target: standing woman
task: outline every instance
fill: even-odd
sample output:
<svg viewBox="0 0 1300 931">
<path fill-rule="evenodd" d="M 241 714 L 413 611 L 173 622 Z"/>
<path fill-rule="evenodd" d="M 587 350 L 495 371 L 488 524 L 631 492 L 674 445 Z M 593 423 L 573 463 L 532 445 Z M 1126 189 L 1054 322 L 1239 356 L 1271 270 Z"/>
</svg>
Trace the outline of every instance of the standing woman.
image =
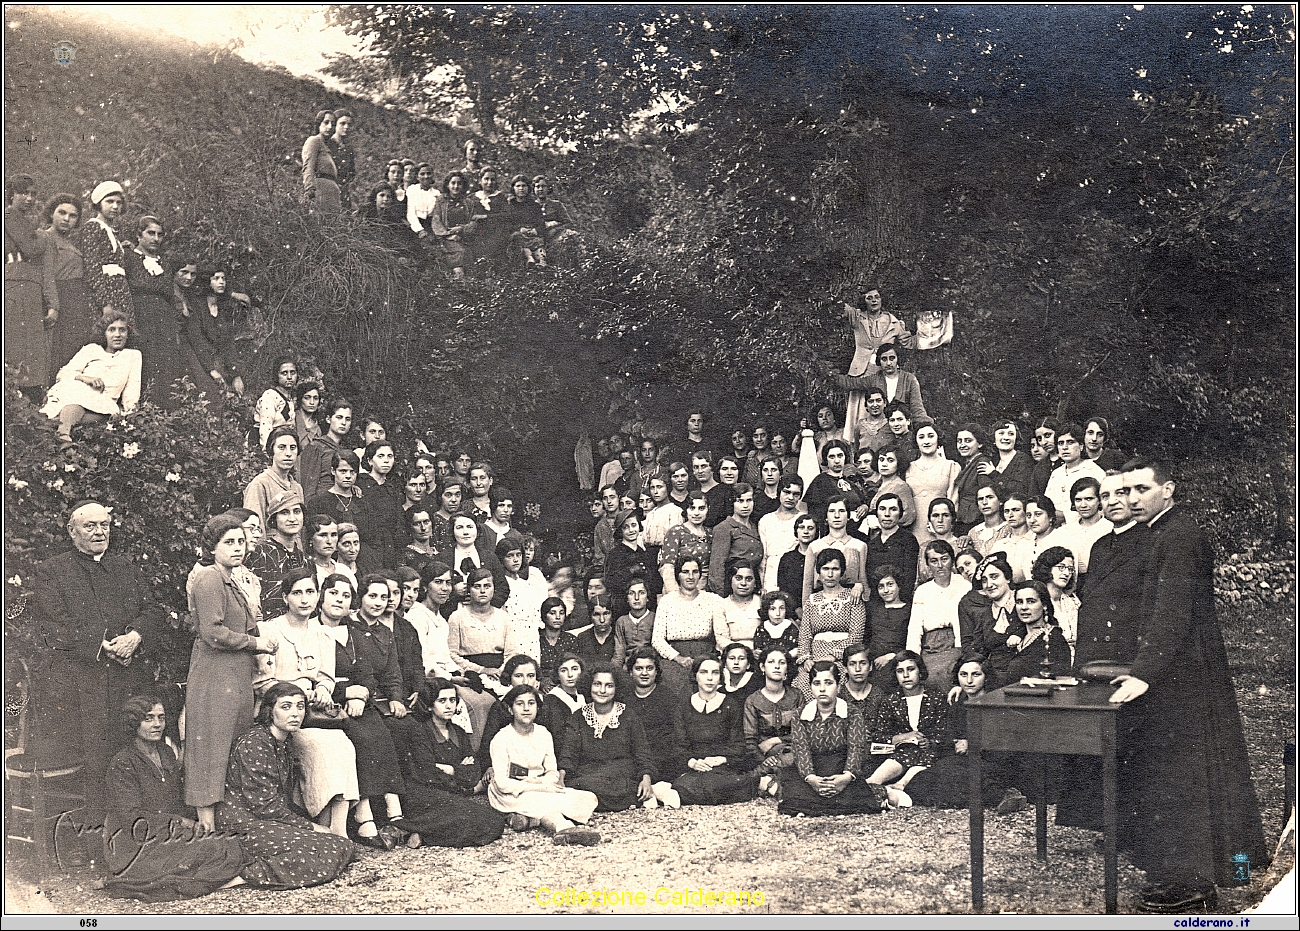
<svg viewBox="0 0 1300 931">
<path fill-rule="evenodd" d="M 795 547 L 782 554 L 778 565 L 777 578 L 777 591 L 790 594 L 791 598 L 787 613 L 794 618 L 803 618 L 803 603 L 802 596 L 807 563 L 810 546 L 817 537 L 818 529 L 816 520 L 806 513 L 795 519 L 793 529 L 796 542 Z"/>
<path fill-rule="evenodd" d="M 132 305 L 131 296 L 126 276 L 125 248 L 115 232 L 114 225 L 126 209 L 123 187 L 117 181 L 105 181 L 95 187 L 90 197 L 94 215 L 80 229 L 80 248 L 85 264 L 86 285 L 90 295 L 90 308 L 93 319 L 110 310 L 130 312 Z"/>
<path fill-rule="evenodd" d="M 686 521 L 667 530 L 659 553 L 658 562 L 664 595 L 678 591 L 676 577 L 677 567 L 683 559 L 692 558 L 702 567 L 708 565 L 712 555 L 712 532 L 706 525 L 709 509 L 708 499 L 703 492 L 692 492 L 687 497 L 685 509 Z"/>
<path fill-rule="evenodd" d="M 369 442 L 360 461 L 363 471 L 356 481 L 356 487 L 362 496 L 357 522 L 364 547 L 362 565 L 369 571 L 396 566 L 400 561 L 401 548 L 398 544 L 405 522 L 403 490 L 392 477 L 396 459 L 394 448 L 386 439 Z"/>
<path fill-rule="evenodd" d="M 620 541 L 612 547 L 606 557 L 604 578 L 615 617 L 620 617 L 628 612 L 627 597 L 628 588 L 635 580 L 645 583 L 648 593 L 657 597 L 661 589 L 661 581 L 656 564 L 651 558 L 645 545 L 641 541 L 641 522 L 636 511 L 620 511 L 614 518 L 614 535 Z"/>
<path fill-rule="evenodd" d="M 308 137 L 304 144 L 301 157 L 303 181 L 306 198 L 313 213 L 332 216 L 341 213 L 342 206 L 337 167 L 328 141 L 334 130 L 335 117 L 332 111 L 322 109 L 316 115 L 312 125 L 315 134 Z"/>
<path fill-rule="evenodd" d="M 817 520 L 820 527 L 825 527 L 827 505 L 834 496 L 847 494 L 854 491 L 846 473 L 850 446 L 841 439 L 832 439 L 819 449 L 823 469 L 808 485 L 803 496 L 803 501 L 809 514 Z"/>
<path fill-rule="evenodd" d="M 256 674 L 256 653 L 272 653 L 279 647 L 274 637 L 259 637 L 255 611 L 231 573 L 243 563 L 245 552 L 245 532 L 237 516 L 219 515 L 206 523 L 201 539 L 215 562 L 195 573 L 193 591 L 197 636 L 193 645 L 186 690 L 186 744 L 185 763 L 186 803 L 196 808 L 200 824 L 211 831 L 215 826 L 215 808 L 223 799 L 227 763 L 233 742 L 253 725 L 254 706 L 253 684 Z"/>
<path fill-rule="evenodd" d="M 5 361 L 19 370 L 17 384 L 21 387 L 41 388 L 49 384 L 50 369 L 49 342 L 46 330 L 54 326 L 59 316 L 58 295 L 45 245 L 37 237 L 33 217 L 36 204 L 33 179 L 25 174 L 6 182 L 6 206 L 4 219 L 6 260 L 4 276 L 5 327 Z M 81 338 L 73 353 L 89 340 Z M 124 302 L 121 309 L 129 309 L 129 304 Z"/>
<path fill-rule="evenodd" d="M 301 450 L 305 450 L 310 443 L 323 435 L 319 415 L 322 400 L 321 387 L 313 382 L 302 382 L 296 388 L 297 402 L 294 422 Z"/>
<path fill-rule="evenodd" d="M 241 736 L 230 753 L 229 767 L 225 774 L 225 801 L 220 810 L 221 831 L 236 834 L 244 851 L 253 861 L 240 873 L 251 885 L 287 890 L 330 882 L 343 872 L 355 853 L 352 843 L 307 820 L 292 808 L 297 783 L 294 740 L 306 716 L 307 700 L 301 688 L 291 683 L 278 683 L 266 693 L 256 726 Z"/>
<path fill-rule="evenodd" d="M 312 515 L 321 514 L 333 516 L 340 523 L 353 523 L 361 509 L 361 496 L 354 487 L 359 470 L 359 460 L 351 451 L 339 450 L 330 456 L 330 471 L 333 481 L 329 488 L 306 502 L 305 513 Z"/>
<path fill-rule="evenodd" d="M 259 426 L 259 441 L 264 445 L 271 430 L 279 426 L 294 423 L 295 413 L 294 408 L 295 394 L 298 378 L 297 366 L 291 356 L 281 356 L 274 361 L 271 368 L 272 385 L 264 391 L 259 400 L 255 415 L 255 419 Z"/>
<path fill-rule="evenodd" d="M 146 216 L 138 219 L 138 243 L 125 253 L 127 282 L 131 293 L 137 326 L 134 337 L 143 357 L 142 383 L 155 402 L 166 408 L 174 408 L 176 404 L 171 395 L 171 385 L 185 374 L 184 357 L 180 325 L 173 302 L 173 283 L 160 259 L 161 247 L 165 233 L 162 223 L 156 216 Z"/>
<path fill-rule="evenodd" d="M 904 323 L 892 314 L 884 311 L 880 288 L 873 284 L 864 287 L 858 307 L 844 301 L 843 310 L 844 316 L 852 330 L 855 346 L 855 352 L 847 373 L 851 377 L 874 374 L 880 369 L 875 360 L 876 351 L 885 341 L 892 341 L 907 348 L 912 348 L 913 340 Z M 865 395 L 861 392 L 850 392 L 847 403 L 845 422 L 848 433 L 845 437 L 851 444 L 858 438 L 852 432 L 865 412 Z"/>
<path fill-rule="evenodd" d="M 804 695 L 809 693 L 810 674 L 817 659 L 837 659 L 847 644 L 865 642 L 866 608 L 862 600 L 841 585 L 846 563 L 844 552 L 828 547 L 817 554 L 814 568 L 821 585 L 820 590 L 811 593 L 805 602 L 800 632 L 801 671 L 794 684 Z"/>
<path fill-rule="evenodd" d="M 739 557 L 729 561 L 729 567 L 725 574 L 728 582 L 729 594 L 724 600 L 723 624 L 714 631 L 718 651 L 724 655 L 730 644 L 741 643 L 752 651 L 760 621 L 760 607 L 763 601 L 757 591 L 757 580 L 756 563 L 747 557 Z"/>
<path fill-rule="evenodd" d="M 915 429 L 915 438 L 920 456 L 908 466 L 906 482 L 912 491 L 916 515 L 928 515 L 930 502 L 938 498 L 953 499 L 955 484 L 962 470 L 961 466 L 943 456 L 937 427 L 931 422 L 920 421 Z M 933 538 L 927 523 L 917 520 L 912 529 L 919 543 L 923 544 Z"/>
<path fill-rule="evenodd" d="M 187 326 L 188 343 L 198 367 L 192 373 L 199 388 L 227 387 L 242 395 L 245 386 L 235 357 L 235 342 L 240 322 L 239 302 L 229 293 L 229 282 L 227 270 L 221 267 L 210 266 L 200 272 L 199 305 L 191 310 Z"/>
<path fill-rule="evenodd" d="M 1023 495 L 1028 494 L 1033 462 L 1029 454 L 1017 449 L 1018 437 L 1018 428 L 1013 421 L 1004 419 L 996 422 L 991 426 L 997 455 L 994 470 L 1001 475 L 1001 481 L 1008 491 Z"/>
<path fill-rule="evenodd" d="M 298 459 L 299 446 L 295 428 L 288 424 L 282 424 L 269 432 L 263 443 L 266 456 L 270 463 L 267 468 L 250 482 L 244 491 L 243 506 L 259 515 L 266 525 L 270 525 L 268 509 L 271 501 L 279 495 L 286 493 L 297 493 L 302 504 L 302 487 L 294 477 Z"/>
<path fill-rule="evenodd" d="M 1107 449 L 1106 444 L 1110 437 L 1110 427 L 1107 418 L 1098 416 L 1090 419 L 1086 422 L 1084 441 L 1085 456 L 1093 461 L 1105 471 L 1120 470 L 1125 462 L 1125 457 L 1113 448 Z"/>
<path fill-rule="evenodd" d="M 950 498 L 957 503 L 957 534 L 964 534 L 982 520 L 977 501 L 977 494 L 982 478 L 994 470 L 992 463 L 985 451 L 990 445 L 982 426 L 969 422 L 958 429 L 956 437 L 957 450 L 963 461 L 962 469 L 955 480 Z"/>
<path fill-rule="evenodd" d="M 85 264 L 79 246 L 78 221 L 81 215 L 81 201 L 73 195 L 62 193 L 52 198 L 45 208 L 45 218 L 49 228 L 37 234 L 44 242 L 48 258 L 53 264 L 52 272 L 55 286 L 56 314 L 50 315 L 50 367 L 60 366 L 70 360 L 77 351 L 90 340 L 98 314 L 92 311 L 85 279 Z M 18 338 L 10 327 L 7 332 L 9 340 Z M 171 291 L 170 282 L 167 291 L 169 303 Z"/>
<path fill-rule="evenodd" d="M 1049 595 L 1054 620 L 1070 647 L 1072 656 L 1077 639 L 1078 619 L 1080 599 L 1074 592 L 1077 578 L 1075 555 L 1068 549 L 1061 546 L 1053 546 L 1042 552 L 1034 562 L 1030 572 L 1030 579 L 1046 586 Z"/>
<path fill-rule="evenodd" d="M 680 558 L 676 564 L 676 590 L 664 595 L 657 607 L 652 634 L 652 645 L 669 664 L 664 671 L 665 683 L 678 693 L 688 692 L 690 679 L 687 673 L 696 658 L 714 654 L 716 642 L 714 630 L 725 621 L 725 607 L 722 599 L 714 593 L 701 590 L 701 561 L 689 556 Z"/>
<path fill-rule="evenodd" d="M 720 596 L 729 592 L 730 568 L 743 559 L 753 574 L 764 556 L 763 545 L 751 516 L 753 508 L 753 489 L 747 483 L 739 482 L 734 485 L 735 495 L 731 503 L 732 514 L 713 528 L 713 540 L 709 571 L 709 589 Z M 757 609 L 755 604 L 753 612 L 755 627 L 757 623 Z M 737 638 L 752 640 L 752 630 L 747 638 Z"/>
</svg>

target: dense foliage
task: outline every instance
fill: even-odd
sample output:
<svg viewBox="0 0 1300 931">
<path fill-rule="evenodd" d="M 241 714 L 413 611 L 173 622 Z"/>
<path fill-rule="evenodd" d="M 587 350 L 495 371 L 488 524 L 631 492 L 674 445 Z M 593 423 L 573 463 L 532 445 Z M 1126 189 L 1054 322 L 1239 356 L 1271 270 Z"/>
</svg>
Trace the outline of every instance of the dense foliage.
<svg viewBox="0 0 1300 931">
<path fill-rule="evenodd" d="M 1205 8 L 1156 8 L 1139 18 L 1115 9 L 978 15 L 958 8 L 595 8 L 340 7 L 336 20 L 372 40 L 371 55 L 337 69 L 378 104 L 190 46 L 115 32 L 67 13 L 8 9 L 7 170 L 32 172 L 41 190 L 83 191 L 103 176 L 128 181 L 132 213 L 153 212 L 167 220 L 173 251 L 234 263 L 237 280 L 260 302 L 270 326 L 252 367 L 290 348 L 363 409 L 387 412 L 398 439 L 467 445 L 493 457 L 507 479 L 534 493 L 552 530 L 566 518 L 577 434 L 626 427 L 675 435 L 687 406 L 705 405 L 720 425 L 761 413 L 797 422 L 817 400 L 839 398 L 828 379 L 852 354 L 839 303 L 869 281 L 881 283 L 889 309 L 912 321 L 921 309 L 953 310 L 954 343 L 912 359 L 938 421 L 1107 413 L 1121 449 L 1158 452 L 1174 461 L 1224 551 L 1263 551 L 1291 513 L 1294 370 L 1294 46 L 1274 8 L 1227 14 Z M 579 260 L 554 278 L 485 274 L 454 290 L 435 268 L 402 262 L 353 221 L 324 228 L 301 206 L 297 156 L 314 110 L 347 103 L 357 114 L 358 202 L 393 154 L 453 166 L 468 134 L 398 107 L 456 120 L 460 109 L 524 148 L 487 144 L 487 161 L 555 177 L 587 244 Z M 60 67 L 48 51 L 62 37 L 79 42 L 75 65 Z"/>
</svg>

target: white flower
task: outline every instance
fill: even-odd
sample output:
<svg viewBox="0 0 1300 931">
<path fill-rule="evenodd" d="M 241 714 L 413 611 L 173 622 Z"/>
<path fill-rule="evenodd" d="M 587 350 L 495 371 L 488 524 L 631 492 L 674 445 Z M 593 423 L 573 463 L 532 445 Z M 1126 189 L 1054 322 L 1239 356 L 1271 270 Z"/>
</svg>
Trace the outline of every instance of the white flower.
<svg viewBox="0 0 1300 931">
<path fill-rule="evenodd" d="M 112 433 L 115 429 L 113 422 L 107 422 L 109 423 L 104 424 L 104 428 Z"/>
<path fill-rule="evenodd" d="M 70 473 L 77 471 L 77 467 L 75 463 L 67 463 L 64 467 L 64 471 Z"/>
<path fill-rule="evenodd" d="M 8 584 L 15 586 L 21 586 L 22 582 L 20 575 L 15 575 L 7 580 Z"/>
<path fill-rule="evenodd" d="M 141 450 L 139 444 L 132 441 L 124 446 L 121 454 L 124 458 L 131 459 L 137 456 Z"/>
<path fill-rule="evenodd" d="M 11 475 L 8 480 L 8 484 L 17 491 L 20 491 L 29 487 L 29 483 L 19 479 L 15 476 Z"/>
<path fill-rule="evenodd" d="M 180 479 L 180 474 L 174 471 L 170 471 L 165 475 L 165 480 L 169 482 L 178 482 Z"/>
<path fill-rule="evenodd" d="M 62 488 L 64 484 L 64 481 L 61 477 L 49 485 L 50 488 L 57 490 Z"/>
<path fill-rule="evenodd" d="M 47 461 L 43 463 L 42 468 L 46 471 L 50 471 L 52 472 L 57 470 L 57 466 L 51 462 Z"/>
</svg>

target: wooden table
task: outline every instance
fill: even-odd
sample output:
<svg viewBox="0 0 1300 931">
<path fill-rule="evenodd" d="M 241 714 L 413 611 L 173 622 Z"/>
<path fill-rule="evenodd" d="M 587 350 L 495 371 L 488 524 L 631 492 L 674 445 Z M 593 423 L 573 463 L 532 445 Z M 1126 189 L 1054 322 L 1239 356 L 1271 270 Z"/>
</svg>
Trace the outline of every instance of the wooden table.
<svg viewBox="0 0 1300 931">
<path fill-rule="evenodd" d="M 1116 718 L 1118 706 L 1108 700 L 1114 689 L 1110 685 L 1090 683 L 1033 696 L 1009 696 L 1001 689 L 972 700 L 966 707 L 970 786 L 970 839 L 972 903 L 976 910 L 983 909 L 983 841 L 984 815 L 981 778 L 983 750 L 1044 754 L 1069 754 L 1101 756 L 1103 765 L 1105 888 L 1106 914 L 1117 913 L 1117 869 L 1116 836 L 1117 814 Z M 1038 859 L 1047 860 L 1047 807 L 1040 777 L 1036 803 L 1036 834 Z"/>
</svg>

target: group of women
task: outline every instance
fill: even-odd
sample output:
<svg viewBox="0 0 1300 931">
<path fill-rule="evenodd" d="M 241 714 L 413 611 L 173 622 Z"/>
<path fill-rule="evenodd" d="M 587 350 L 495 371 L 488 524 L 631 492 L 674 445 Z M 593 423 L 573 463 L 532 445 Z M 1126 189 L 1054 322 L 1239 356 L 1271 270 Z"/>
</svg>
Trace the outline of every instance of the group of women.
<svg viewBox="0 0 1300 931">
<path fill-rule="evenodd" d="M 144 214 L 123 230 L 122 219 L 127 207 L 125 187 L 116 181 L 105 181 L 92 188 L 87 205 L 73 194 L 57 193 L 39 210 L 34 179 L 21 175 L 6 182 L 6 363 L 18 369 L 17 383 L 59 426 L 59 434 L 67 441 L 78 422 L 101 421 L 135 408 L 143 395 L 166 407 L 175 406 L 172 384 L 187 373 L 201 389 L 231 389 L 242 393 L 244 375 L 237 341 L 247 335 L 251 303 L 247 295 L 235 292 L 228 269 L 181 255 L 162 259 L 166 229 L 160 218 Z"/>
</svg>

